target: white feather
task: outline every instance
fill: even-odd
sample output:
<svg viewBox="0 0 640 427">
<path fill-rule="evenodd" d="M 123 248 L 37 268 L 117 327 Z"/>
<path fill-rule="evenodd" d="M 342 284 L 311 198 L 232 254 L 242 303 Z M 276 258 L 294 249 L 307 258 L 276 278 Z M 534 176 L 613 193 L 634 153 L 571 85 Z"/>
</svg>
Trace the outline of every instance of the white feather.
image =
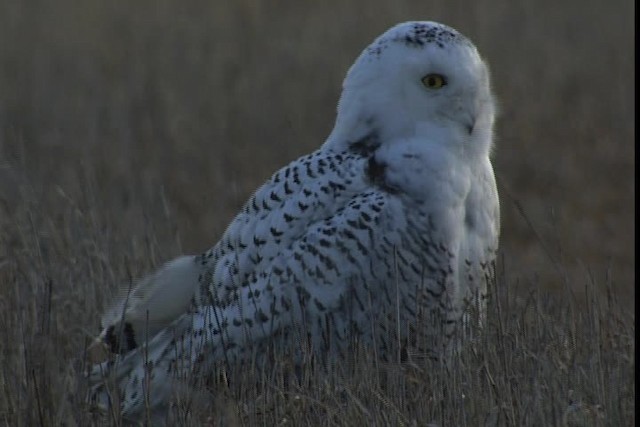
<svg viewBox="0 0 640 427">
<path fill-rule="evenodd" d="M 492 276 L 499 231 L 499 202 L 490 158 L 495 110 L 488 69 L 471 42 L 457 31 L 435 22 L 407 22 L 391 28 L 365 49 L 346 75 L 334 129 L 320 149 L 283 167 L 254 193 L 217 244 L 199 257 L 177 260 L 138 284 L 123 315 L 138 328 L 147 317 L 153 320 L 149 343 L 116 358 L 116 362 L 96 365 L 91 374 L 93 398 L 106 407 L 109 403 L 103 372 L 110 372 L 121 390 L 121 409 L 125 415 L 138 418 L 144 404 L 142 383 L 148 384 L 152 408 L 165 408 L 174 387 L 171 378 L 183 378 L 221 362 L 235 363 L 249 356 L 251 349 L 303 328 L 315 354 L 336 358 L 345 353 L 352 333 L 383 356 L 393 355 L 392 348 L 402 341 L 422 352 L 438 352 L 447 346 L 461 323 L 469 301 L 477 300 L 482 311 L 482 297 Z M 424 76 L 440 75 L 444 84 L 435 88 L 423 85 Z M 120 301 L 105 319 L 116 324 L 124 306 Z"/>
</svg>

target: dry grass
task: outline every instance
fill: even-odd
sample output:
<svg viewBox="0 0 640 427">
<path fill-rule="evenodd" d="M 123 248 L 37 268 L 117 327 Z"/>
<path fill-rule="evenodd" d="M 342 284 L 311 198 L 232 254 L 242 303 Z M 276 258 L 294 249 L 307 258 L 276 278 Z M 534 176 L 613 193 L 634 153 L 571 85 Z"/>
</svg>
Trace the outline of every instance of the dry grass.
<svg viewBox="0 0 640 427">
<path fill-rule="evenodd" d="M 503 204 L 503 271 L 484 336 L 446 367 L 428 361 L 416 366 L 384 365 L 363 354 L 356 366 L 328 375 L 313 374 L 310 383 L 285 387 L 272 378 L 264 390 L 255 387 L 256 377 L 244 374 L 228 388 L 218 383 L 214 397 L 197 400 L 189 423 L 263 424 L 394 425 L 560 425 L 574 416 L 576 425 L 634 425 L 634 419 L 634 221 L 634 129 L 633 2 L 609 1 L 604 10 L 596 0 L 557 2 L 545 0 L 523 4 L 506 0 L 435 2 L 280 2 L 277 7 L 249 0 L 232 3 L 163 0 L 128 2 L 0 0 L 0 420 L 6 425 L 85 425 L 92 421 L 83 403 L 81 369 L 84 346 L 95 333 L 100 311 L 118 285 L 181 253 L 195 253 L 212 245 L 250 192 L 276 168 L 319 145 L 330 130 L 343 74 L 360 50 L 389 25 L 407 19 L 431 19 L 449 23 L 472 38 L 491 65 L 501 107 L 495 161 Z"/>
</svg>

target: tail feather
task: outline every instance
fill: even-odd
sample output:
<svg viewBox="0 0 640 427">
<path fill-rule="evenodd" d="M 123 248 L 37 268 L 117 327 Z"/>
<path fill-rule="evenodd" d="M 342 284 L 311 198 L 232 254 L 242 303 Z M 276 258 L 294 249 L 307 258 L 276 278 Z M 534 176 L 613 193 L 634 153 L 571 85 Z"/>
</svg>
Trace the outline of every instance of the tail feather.
<svg viewBox="0 0 640 427">
<path fill-rule="evenodd" d="M 156 412 L 164 410 L 175 387 L 174 382 L 186 378 L 199 350 L 195 348 L 198 343 L 189 339 L 181 339 L 186 336 L 191 322 L 190 315 L 183 315 L 170 326 L 161 331 L 150 341 L 125 354 L 119 355 L 111 355 L 111 359 L 92 366 L 88 375 L 89 382 L 92 386 L 89 400 L 104 411 L 116 411 L 126 418 L 138 419 L 145 409 L 150 409 Z"/>
<path fill-rule="evenodd" d="M 198 285 L 201 270 L 194 256 L 181 256 L 165 264 L 155 272 L 138 281 L 133 288 L 123 287 L 114 302 L 105 312 L 101 319 L 102 331 L 88 350 L 91 363 L 99 363 L 104 361 L 109 353 L 123 354 L 134 349 L 157 334 L 161 330 L 187 311 Z"/>
<path fill-rule="evenodd" d="M 159 332 L 148 342 L 125 354 L 113 355 L 113 359 L 93 366 L 89 375 L 89 382 L 94 385 L 91 390 L 91 400 L 105 411 L 120 407 L 120 413 L 127 418 L 139 419 L 146 409 L 165 411 L 172 394 L 180 383 L 191 385 L 200 380 L 200 374 L 210 372 L 213 363 L 228 363 L 233 365 L 240 359 L 244 359 L 256 349 L 255 345 L 276 332 L 290 326 L 293 317 L 300 318 L 300 306 L 293 304 L 296 315 L 275 317 L 266 323 L 262 317 L 272 306 L 272 301 L 281 300 L 277 287 L 272 295 L 263 294 L 256 298 L 249 289 L 239 290 L 239 304 L 225 307 L 214 306 L 192 307 L 191 312 L 183 314 L 167 327 Z M 247 318 L 242 316 L 250 308 L 254 315 Z"/>
</svg>

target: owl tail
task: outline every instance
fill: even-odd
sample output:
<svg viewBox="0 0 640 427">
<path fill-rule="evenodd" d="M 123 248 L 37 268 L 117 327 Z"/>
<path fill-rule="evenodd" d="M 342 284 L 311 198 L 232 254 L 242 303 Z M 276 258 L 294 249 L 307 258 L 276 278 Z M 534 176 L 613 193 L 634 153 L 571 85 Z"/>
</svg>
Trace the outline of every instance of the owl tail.
<svg viewBox="0 0 640 427">
<path fill-rule="evenodd" d="M 145 419 L 146 414 L 153 418 L 166 414 L 172 393 L 183 385 L 190 384 L 203 347 L 207 344 L 204 338 L 193 337 L 191 333 L 193 323 L 200 314 L 185 314 L 160 332 L 150 341 L 125 354 L 119 355 L 110 354 L 109 360 L 93 365 L 87 375 L 90 387 L 88 400 L 95 410 L 121 418 L 135 420 Z"/>
<path fill-rule="evenodd" d="M 88 349 L 88 361 L 93 364 L 104 362 L 110 353 L 125 354 L 151 339 L 161 330 L 187 311 L 198 286 L 201 269 L 194 256 L 181 256 L 165 264 L 153 273 L 135 282 L 133 287 L 129 286 L 121 288 L 116 299 L 105 312 L 101 320 L 102 331 Z"/>
</svg>

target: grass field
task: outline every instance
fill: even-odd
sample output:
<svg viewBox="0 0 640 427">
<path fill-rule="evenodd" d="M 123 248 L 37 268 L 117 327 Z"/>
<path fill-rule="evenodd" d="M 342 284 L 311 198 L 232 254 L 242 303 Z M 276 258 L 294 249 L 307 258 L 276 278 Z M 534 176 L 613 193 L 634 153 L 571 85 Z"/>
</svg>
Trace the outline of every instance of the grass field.
<svg viewBox="0 0 640 427">
<path fill-rule="evenodd" d="M 296 425 L 635 425 L 634 306 L 635 286 L 634 209 L 634 2 L 618 0 L 603 3 L 593 0 L 518 2 L 507 0 L 461 1 L 279 2 L 277 6 L 250 0 L 227 3 L 198 0 L 82 1 L 0 0 L 0 421 L 5 425 L 86 425 L 93 421 L 83 402 L 83 349 L 97 331 L 99 314 L 119 286 L 181 253 L 196 253 L 211 246 L 252 191 L 277 168 L 320 145 L 331 129 L 342 78 L 351 62 L 374 37 L 396 22 L 417 19 L 437 20 L 454 26 L 472 39 L 490 64 L 500 105 L 494 161 L 502 204 L 501 273 L 483 339 L 466 348 L 451 365 L 383 366 L 366 356 L 350 371 L 321 377 L 292 390 L 274 383 L 262 391 L 251 386 L 257 379 L 246 374 L 230 387 L 219 385 L 214 396 L 196 402 L 191 419 L 176 419 L 183 424 Z"/>
</svg>

